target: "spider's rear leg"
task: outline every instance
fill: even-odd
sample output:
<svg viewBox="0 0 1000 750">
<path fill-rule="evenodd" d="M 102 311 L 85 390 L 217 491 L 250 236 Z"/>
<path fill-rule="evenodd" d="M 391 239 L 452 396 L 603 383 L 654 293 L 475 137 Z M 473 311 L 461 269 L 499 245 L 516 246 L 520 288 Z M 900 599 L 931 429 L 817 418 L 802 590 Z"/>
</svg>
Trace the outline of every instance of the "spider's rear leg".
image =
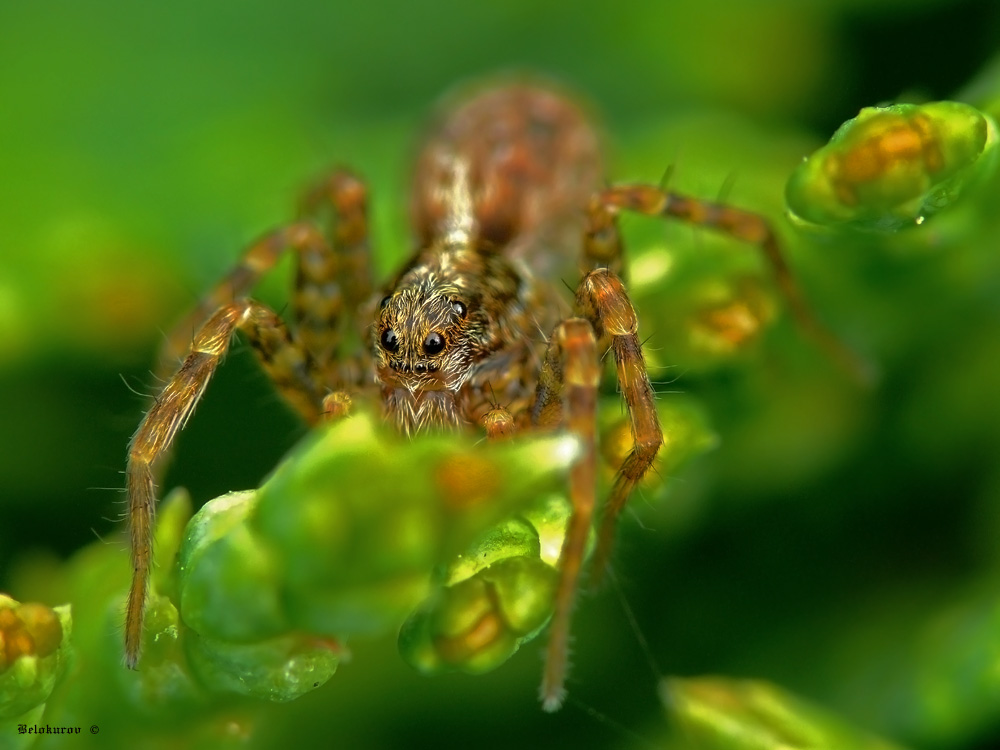
<svg viewBox="0 0 1000 750">
<path fill-rule="evenodd" d="M 559 324 L 551 337 L 541 372 L 532 419 L 538 426 L 563 426 L 581 440 L 581 453 L 570 472 L 570 496 L 572 511 L 559 559 L 560 570 L 540 695 L 545 711 L 556 711 L 564 700 L 571 612 L 577 589 L 595 504 L 596 478 L 596 397 L 601 376 L 594 330 L 589 322 L 580 318 L 572 318 Z"/>
<path fill-rule="evenodd" d="M 133 579 L 128 598 L 125 640 L 126 662 L 129 667 L 135 668 L 140 652 L 143 612 L 151 564 L 153 523 L 156 507 L 153 465 L 168 452 L 176 435 L 186 424 L 220 362 L 227 352 L 236 330 L 244 331 L 268 374 L 285 397 L 312 423 L 320 417 L 323 385 L 322 375 L 316 371 L 309 355 L 290 335 L 282 320 L 266 306 L 251 300 L 239 300 L 222 306 L 208 319 L 195 336 L 189 352 L 180 368 L 171 378 L 145 417 L 130 443 L 126 473 L 129 526 Z"/>
<path fill-rule="evenodd" d="M 368 191 L 363 180 L 346 168 L 336 168 L 304 193 L 300 202 L 300 215 L 319 223 L 326 233 L 335 263 L 323 276 L 300 264 L 297 280 L 296 311 L 299 333 L 321 367 L 329 372 L 332 382 L 353 385 L 364 382 L 370 367 L 370 332 L 374 309 L 367 306 L 374 302 L 368 212 Z M 353 327 L 359 345 L 350 357 L 335 361 L 341 333 Z"/>
<path fill-rule="evenodd" d="M 334 275 L 325 260 L 331 253 L 321 233 L 311 223 L 299 222 L 270 231 L 251 244 L 245 251 L 236 266 L 201 299 L 197 306 L 172 330 L 160 352 L 158 374 L 167 376 L 176 369 L 179 361 L 192 347 L 192 337 L 215 311 L 229 303 L 246 295 L 277 263 L 286 251 L 292 250 L 298 257 L 298 265 L 305 268 L 315 284 L 321 284 Z M 299 314 L 299 306 L 296 302 L 295 313 Z"/>
<path fill-rule="evenodd" d="M 815 316 L 786 261 L 776 233 L 767 219 L 760 215 L 720 203 L 693 198 L 650 185 L 621 185 L 607 188 L 593 197 L 588 208 L 588 230 L 584 254 L 595 254 L 588 246 L 600 247 L 595 240 L 590 239 L 591 234 L 609 224 L 613 227 L 612 216 L 622 209 L 650 216 L 673 217 L 691 224 L 710 228 L 734 238 L 758 246 L 772 269 L 779 289 L 784 296 L 797 323 L 807 336 L 817 343 L 835 362 L 861 383 L 868 383 L 873 379 L 872 367 L 848 347 Z"/>
<path fill-rule="evenodd" d="M 249 246 L 237 264 L 172 331 L 160 353 L 158 373 L 167 377 L 191 345 L 191 336 L 216 309 L 229 302 L 247 295 L 264 275 L 270 272 L 287 251 L 296 255 L 295 291 L 292 302 L 292 315 L 299 340 L 312 357 L 316 367 L 327 373 L 330 384 L 358 384 L 366 363 L 338 362 L 338 350 L 344 325 L 356 324 L 362 339 L 369 320 L 356 320 L 355 313 L 372 290 L 367 212 L 367 189 L 360 179 L 346 169 L 337 169 L 305 193 L 300 206 L 301 220 L 268 233 Z M 363 350 L 357 358 L 363 358 L 367 355 Z"/>
</svg>

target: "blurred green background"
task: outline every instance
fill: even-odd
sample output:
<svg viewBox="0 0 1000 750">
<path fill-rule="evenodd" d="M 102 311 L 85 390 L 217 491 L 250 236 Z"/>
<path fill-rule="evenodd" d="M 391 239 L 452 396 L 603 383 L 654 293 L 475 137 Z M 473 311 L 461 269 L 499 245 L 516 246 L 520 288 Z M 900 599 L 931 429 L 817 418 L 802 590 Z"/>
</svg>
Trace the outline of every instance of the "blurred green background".
<svg viewBox="0 0 1000 750">
<path fill-rule="evenodd" d="M 712 199 L 729 181 L 728 200 L 772 215 L 820 317 L 883 370 L 879 385 L 867 393 L 848 382 L 784 320 L 751 351 L 708 361 L 670 348 L 672 320 L 640 315 L 664 386 L 704 403 L 720 447 L 668 479 L 668 498 L 653 503 L 636 496 L 622 524 L 616 576 L 655 661 L 653 670 L 612 588 L 584 597 L 577 608 L 570 704 L 554 717 L 541 714 L 536 701 L 542 642 L 532 643 L 498 671 L 485 676 L 419 677 L 398 658 L 394 638 L 351 642 L 354 658 L 323 688 L 290 705 L 268 707 L 265 743 L 291 734 L 351 747 L 535 745 L 656 747 L 667 732 L 654 674 L 723 674 L 771 679 L 875 731 L 921 747 L 989 748 L 1000 744 L 1000 688 L 986 676 L 999 651 L 996 532 L 1000 526 L 1000 405 L 1000 270 L 989 198 L 901 235 L 799 239 L 782 219 L 783 181 L 798 162 L 862 107 L 889 101 L 947 99 L 987 68 L 1000 42 L 1000 7 L 990 0 L 707 1 L 613 4 L 597 2 L 405 3 L 242 2 L 146 4 L 107 0 L 23 3 L 0 0 L 0 587 L 19 599 L 59 604 L 59 561 L 92 542 L 121 548 L 121 566 L 128 567 L 120 519 L 125 448 L 156 385 L 148 370 L 164 332 L 230 267 L 247 241 L 289 218 L 300 185 L 333 163 L 350 163 L 372 188 L 377 268 L 385 275 L 410 247 L 405 215 L 409 159 L 426 112 L 449 87 L 479 75 L 509 70 L 539 71 L 579 90 L 603 116 L 612 179 L 654 181 L 673 163 L 672 187 Z M 180 440 L 166 484 L 185 484 L 197 502 L 258 484 L 304 431 L 238 346 Z M 633 221 L 626 225 L 637 258 L 653 244 L 696 255 L 707 237 L 688 228 Z M 263 285 L 261 296 L 280 310 L 287 299 L 288 268 Z M 766 276 L 753 252 L 727 246 L 725 263 Z M 975 94 L 983 106 L 1000 93 L 996 73 Z M 173 728 L 152 722 L 150 730 L 168 747 Z M 933 668 L 950 651 L 957 648 L 955 670 Z M 925 704 L 911 698 L 919 687 L 938 697 Z"/>
</svg>

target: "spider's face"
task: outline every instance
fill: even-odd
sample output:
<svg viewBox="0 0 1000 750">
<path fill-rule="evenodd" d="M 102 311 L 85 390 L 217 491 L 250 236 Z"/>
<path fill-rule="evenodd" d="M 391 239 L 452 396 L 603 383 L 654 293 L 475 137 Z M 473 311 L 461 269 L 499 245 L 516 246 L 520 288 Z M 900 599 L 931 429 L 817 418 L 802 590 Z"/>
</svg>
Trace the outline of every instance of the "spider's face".
<svg viewBox="0 0 1000 750">
<path fill-rule="evenodd" d="M 375 363 L 379 379 L 385 384 L 406 388 L 412 392 L 419 390 L 457 390 L 468 376 L 472 361 L 472 349 L 470 337 L 470 313 L 468 303 L 456 290 L 403 288 L 385 297 L 380 304 L 375 323 Z"/>
</svg>

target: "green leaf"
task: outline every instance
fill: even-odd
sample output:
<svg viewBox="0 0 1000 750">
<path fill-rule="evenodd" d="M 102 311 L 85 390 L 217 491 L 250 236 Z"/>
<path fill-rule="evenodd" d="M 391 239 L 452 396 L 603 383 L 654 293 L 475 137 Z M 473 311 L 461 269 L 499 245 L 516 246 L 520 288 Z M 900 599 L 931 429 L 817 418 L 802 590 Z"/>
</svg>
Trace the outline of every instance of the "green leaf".
<svg viewBox="0 0 1000 750">
<path fill-rule="evenodd" d="M 687 679 L 673 678 L 664 680 L 660 687 L 661 699 L 671 720 L 679 729 L 687 747 L 699 750 L 901 750 L 898 746 L 854 727 L 833 713 L 790 694 L 777 686 L 761 681 L 712 677 Z"/>
</svg>

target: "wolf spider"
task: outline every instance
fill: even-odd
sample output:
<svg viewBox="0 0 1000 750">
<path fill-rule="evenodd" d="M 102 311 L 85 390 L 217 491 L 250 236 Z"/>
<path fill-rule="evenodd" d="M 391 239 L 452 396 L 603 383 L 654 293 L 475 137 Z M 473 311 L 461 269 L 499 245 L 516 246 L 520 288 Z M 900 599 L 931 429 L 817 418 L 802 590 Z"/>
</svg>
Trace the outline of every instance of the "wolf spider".
<svg viewBox="0 0 1000 750">
<path fill-rule="evenodd" d="M 616 216 L 623 210 L 650 216 L 673 217 L 761 247 L 798 321 L 835 350 L 836 344 L 811 315 L 780 253 L 775 233 L 761 216 L 718 203 L 691 198 L 651 185 L 601 187 L 603 170 L 597 134 L 580 108 L 557 90 L 534 84 L 514 83 L 482 90 L 450 107 L 428 133 L 418 157 L 410 206 L 419 249 L 382 291 L 373 292 L 365 183 L 341 168 L 305 193 L 299 221 L 266 234 L 247 249 L 240 262 L 168 339 L 165 362 L 187 354 L 134 434 L 128 452 L 127 489 L 133 580 L 128 597 L 125 642 L 126 664 L 134 669 L 138 660 L 150 565 L 155 498 L 153 468 L 186 423 L 237 331 L 243 331 L 277 389 L 309 424 L 346 414 L 354 397 L 380 398 L 386 420 L 407 436 L 438 428 L 485 433 L 494 440 L 513 433 L 562 428 L 578 436 L 583 449 L 568 477 L 572 514 L 560 557 L 560 571 L 541 690 L 544 708 L 555 711 L 564 699 L 570 617 L 595 508 L 595 413 L 603 351 L 613 350 L 619 388 L 628 410 L 634 444 L 619 468 L 601 519 L 594 565 L 598 573 L 609 557 L 616 520 L 634 487 L 648 471 L 663 441 L 638 333 L 637 317 L 622 279 L 623 256 Z M 297 268 L 291 330 L 272 309 L 246 295 L 288 250 L 295 254 Z M 563 300 L 557 281 L 580 277 L 572 307 Z M 354 337 L 349 347 L 341 340 L 344 333 Z"/>
</svg>

